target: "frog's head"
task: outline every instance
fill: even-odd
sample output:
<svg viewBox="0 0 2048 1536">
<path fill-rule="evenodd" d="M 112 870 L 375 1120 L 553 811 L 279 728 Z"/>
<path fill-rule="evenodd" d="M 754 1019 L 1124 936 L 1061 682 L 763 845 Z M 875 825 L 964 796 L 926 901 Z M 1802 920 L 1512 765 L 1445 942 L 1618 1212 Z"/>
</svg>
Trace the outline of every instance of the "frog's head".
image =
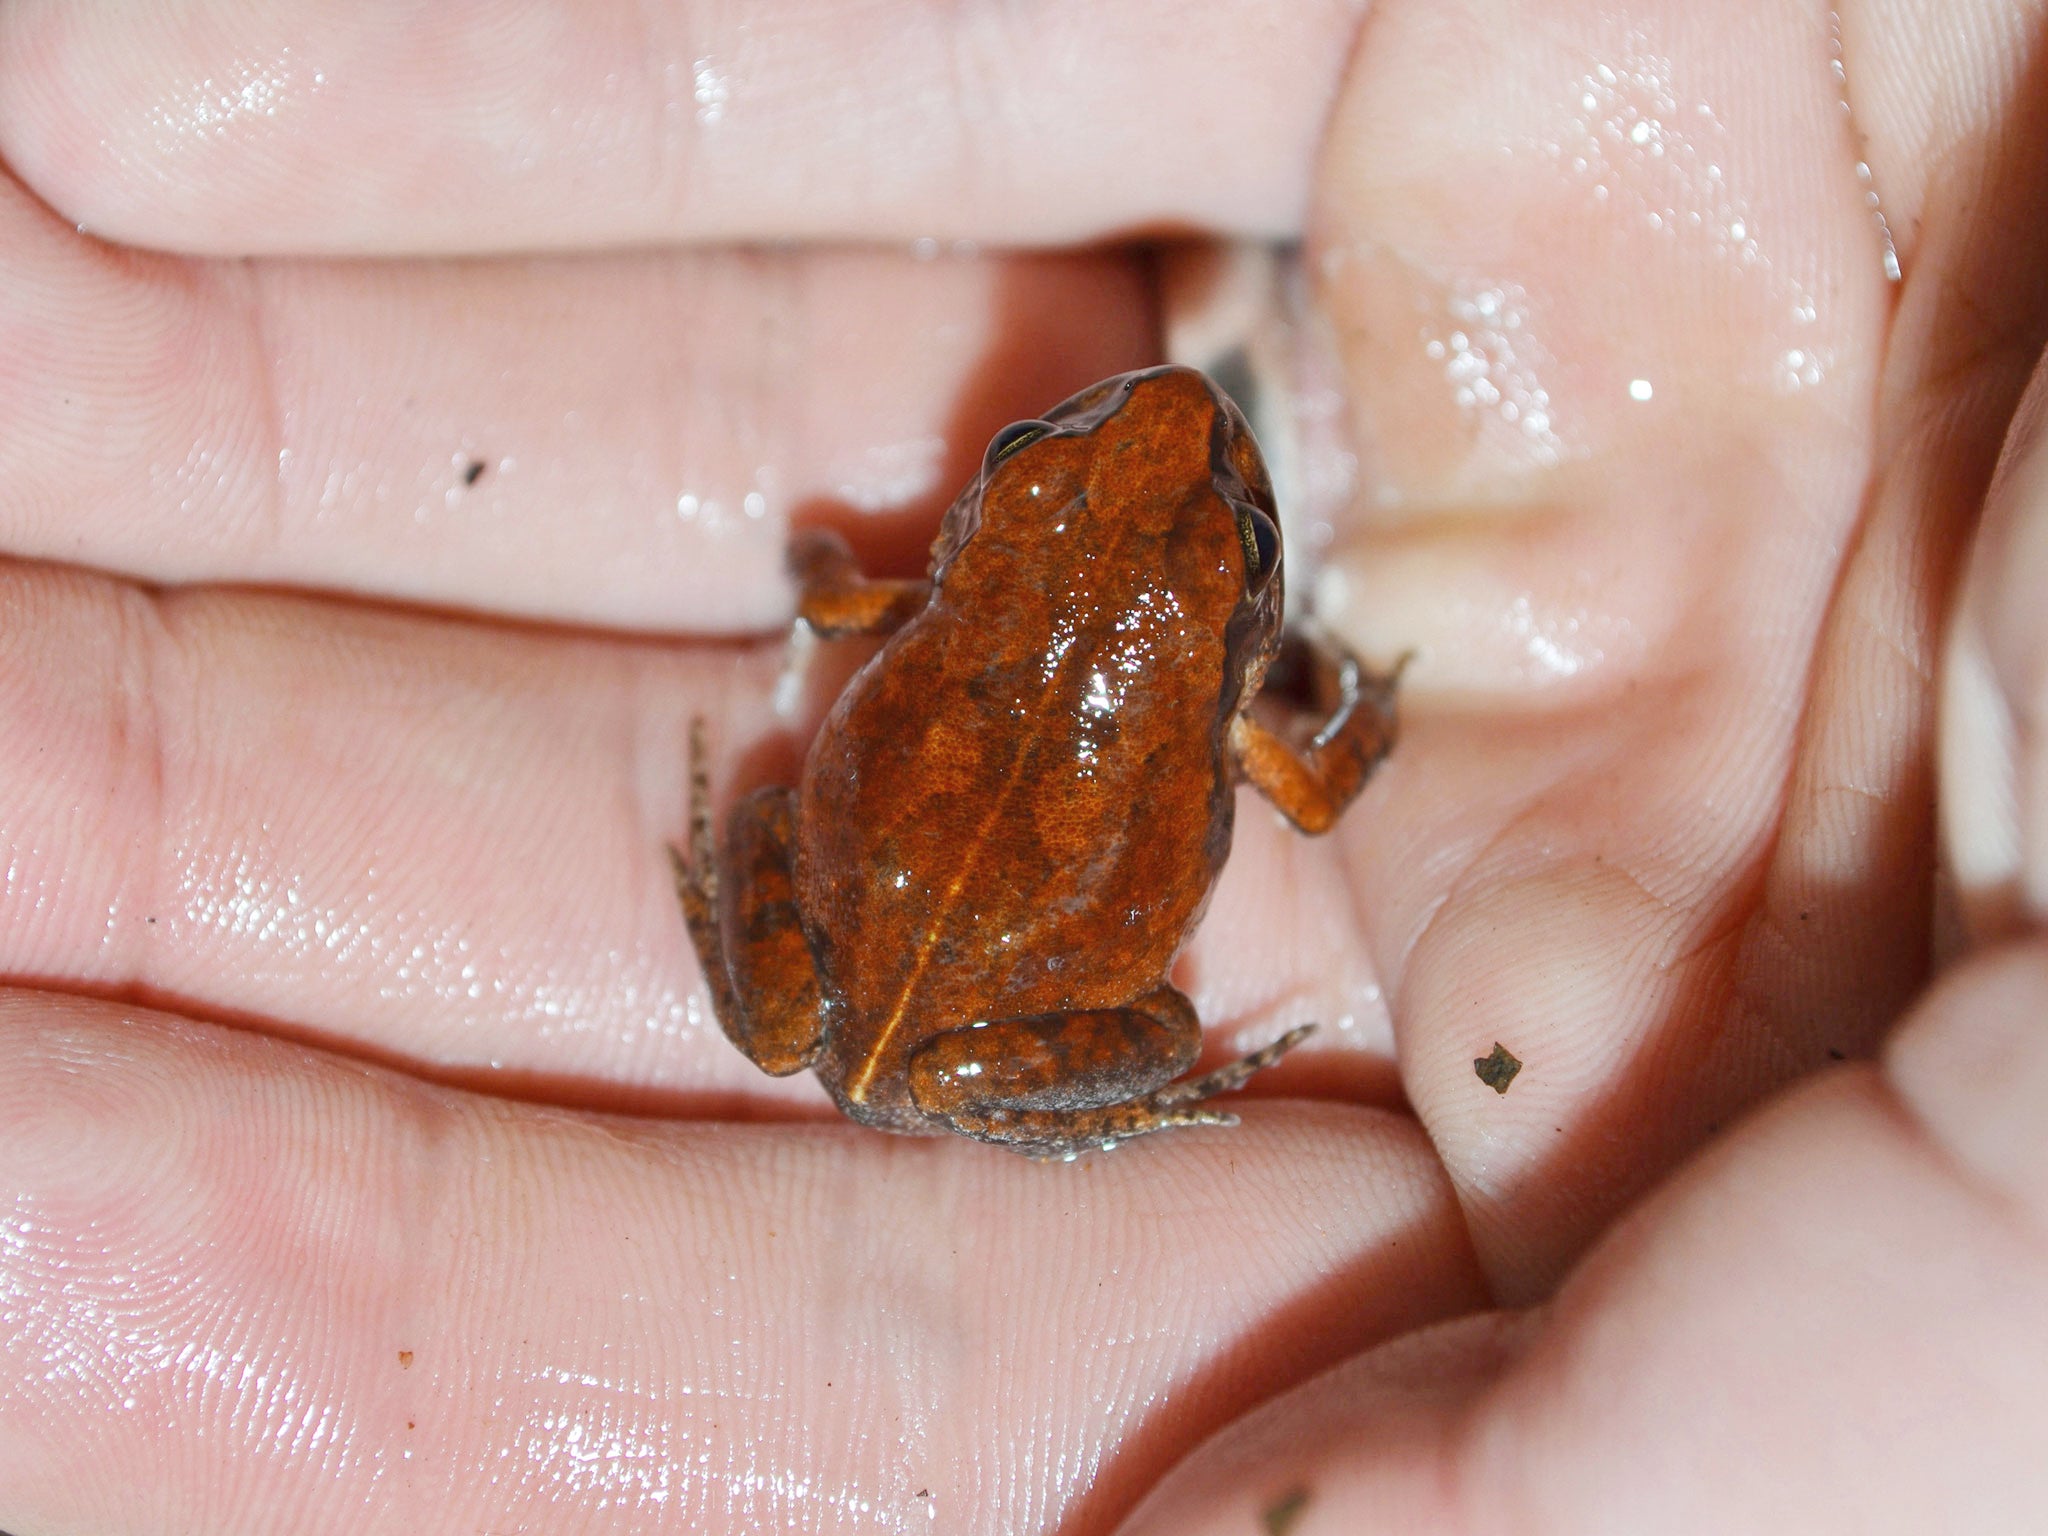
<svg viewBox="0 0 2048 1536">
<path fill-rule="evenodd" d="M 951 508 L 933 551 L 933 583 L 958 601 L 969 598 L 979 612 L 1043 610 L 1051 627 L 1084 623 L 1150 622 L 1165 615 L 1221 644 L 1228 705 L 1254 692 L 1279 642 L 1283 608 L 1282 545 L 1270 478 L 1248 424 L 1236 404 L 1202 372 L 1169 366 L 1118 375 L 1078 393 L 1039 418 L 1011 424 L 993 438 L 980 473 Z"/>
</svg>

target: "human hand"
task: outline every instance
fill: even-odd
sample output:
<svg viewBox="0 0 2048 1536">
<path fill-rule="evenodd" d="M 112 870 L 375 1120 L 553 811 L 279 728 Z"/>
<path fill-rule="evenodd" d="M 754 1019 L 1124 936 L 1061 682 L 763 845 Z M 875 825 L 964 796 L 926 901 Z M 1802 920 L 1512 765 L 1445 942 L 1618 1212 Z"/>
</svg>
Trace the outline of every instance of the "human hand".
<svg viewBox="0 0 2048 1536">
<path fill-rule="evenodd" d="M 1206 1433 L 1333 1360 L 1432 1320 L 1545 1297 L 1622 1207 L 1772 1083 L 1870 1047 L 1923 978 L 1931 648 L 1951 567 L 2027 362 L 1991 341 L 2032 331 L 2032 166 L 1915 129 L 1917 90 L 1982 102 L 1984 128 L 2027 121 L 2024 84 L 1928 79 L 1881 18 L 1849 75 L 1909 274 L 1894 319 L 1820 38 L 1793 19 L 1508 17 L 1382 6 L 1350 64 L 1320 171 L 1310 160 L 1351 20 L 1333 6 L 1245 54 L 1243 19 L 1116 43 L 1098 11 L 1006 36 L 988 16 L 758 18 L 740 40 L 619 39 L 598 17 L 505 28 L 279 12 L 164 33 L 16 0 L 0 17 L 0 153 L 61 215 L 138 244 L 217 252 L 510 250 L 785 235 L 1067 240 L 1162 222 L 1264 236 L 1315 216 L 1320 293 L 1366 458 L 1356 498 L 1323 489 L 1326 614 L 1373 652 L 1420 646 L 1400 753 L 1332 842 L 1300 848 L 1251 814 L 1188 973 L 1220 1034 L 1318 1016 L 1333 1025 L 1287 1081 L 1329 1100 L 1386 1098 L 1393 1052 L 1421 1125 L 1383 1107 L 1250 1105 L 1237 1131 L 1167 1136 L 1062 1170 L 833 1124 L 651 1124 L 579 1111 L 800 1116 L 816 1093 L 756 1077 L 705 1016 L 659 855 L 680 821 L 682 722 L 709 709 L 725 742 L 769 732 L 779 647 L 727 641 L 780 619 L 782 512 L 827 500 L 923 530 L 993 426 L 1153 353 L 1146 263 L 1117 253 L 973 261 L 713 250 L 542 262 L 222 265 L 102 251 L 11 189 L 1 397 L 24 429 L 0 464 L 13 549 L 90 568 L 8 572 L 9 972 L 0 1111 L 8 1127 L 0 1525 L 17 1532 L 294 1525 L 855 1526 L 929 1516 L 936 1529 L 1101 1529 Z M 1502 1339 L 1575 1340 L 1571 1310 L 1464 1322 L 1435 1401 L 1506 1404 L 1484 1421 L 1366 1389 L 1442 1335 L 1277 1406 L 1355 1402 L 1412 1425 L 1483 1421 L 1573 1469 L 1612 1447 L 1551 1407 L 1571 1377 Z M 1772 1182 L 1740 1160 L 1770 1122 L 1745 1126 L 1601 1251 L 1577 1315 L 1612 1318 L 1689 1231 L 1671 1210 L 1768 1211 Z M 1427 1441 L 1337 1438 L 1331 1465 L 1412 1478 Z M 1224 1460 L 1200 1452 L 1238 1499 L 1266 1500 L 1304 1469 Z M 1495 1037 L 1529 1063 L 1503 1099 L 1470 1072 Z M 366 603 L 206 586 L 155 597 L 132 579 L 334 589 Z M 1333 1472 L 1296 1529 L 1354 1527 Z M 1641 1335 L 1594 1380 L 1656 1382 Z M 379 598 L 467 610 L 461 620 L 377 608 Z"/>
</svg>

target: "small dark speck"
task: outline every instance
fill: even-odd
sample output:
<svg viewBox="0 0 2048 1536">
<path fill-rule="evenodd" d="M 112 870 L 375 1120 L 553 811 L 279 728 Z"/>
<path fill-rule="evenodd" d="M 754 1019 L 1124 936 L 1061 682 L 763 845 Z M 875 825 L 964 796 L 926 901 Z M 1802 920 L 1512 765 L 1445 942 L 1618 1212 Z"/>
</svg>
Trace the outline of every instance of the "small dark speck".
<svg viewBox="0 0 2048 1536">
<path fill-rule="evenodd" d="M 407 1430 L 413 1430 L 416 1426 L 416 1421 L 409 1419 L 406 1423 Z"/>
<path fill-rule="evenodd" d="M 1308 1506 L 1310 1496 L 1307 1488 L 1296 1486 L 1267 1506 L 1261 1517 L 1262 1530 L 1269 1536 L 1287 1536 Z"/>
<path fill-rule="evenodd" d="M 146 919 L 146 923 L 150 925 L 156 924 L 157 920 L 155 917 L 151 916 Z"/>
<path fill-rule="evenodd" d="M 1826 1053 L 1830 1059 L 1836 1061 L 1842 1061 L 1846 1059 L 1846 1055 L 1841 1049 L 1829 1047 Z"/>
<path fill-rule="evenodd" d="M 485 472 L 486 468 L 484 461 L 477 459 L 473 459 L 468 462 L 463 473 L 464 486 L 473 486 L 478 482 Z"/>
<path fill-rule="evenodd" d="M 398 1360 L 402 1369 L 409 1369 L 413 1361 L 414 1355 L 411 1350 L 400 1350 L 398 1354 Z"/>
<path fill-rule="evenodd" d="M 921 1488 L 916 1493 L 915 1497 L 922 1499 L 930 1497 L 929 1489 Z"/>
<path fill-rule="evenodd" d="M 1475 1072 L 1481 1082 L 1499 1094 L 1506 1094 L 1511 1083 L 1522 1067 L 1522 1063 L 1497 1041 L 1487 1057 L 1474 1059 Z"/>
<path fill-rule="evenodd" d="M 1798 914 L 1798 920 L 1803 922 L 1810 920 L 1810 910 L 1801 910 Z"/>
</svg>

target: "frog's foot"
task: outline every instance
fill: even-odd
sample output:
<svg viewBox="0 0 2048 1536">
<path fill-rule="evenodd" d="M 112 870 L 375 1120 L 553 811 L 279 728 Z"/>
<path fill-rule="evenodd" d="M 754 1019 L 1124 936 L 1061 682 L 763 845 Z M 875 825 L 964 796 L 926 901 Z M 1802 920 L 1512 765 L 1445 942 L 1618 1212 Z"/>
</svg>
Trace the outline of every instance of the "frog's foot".
<svg viewBox="0 0 2048 1536">
<path fill-rule="evenodd" d="M 1239 1123 L 1235 1115 L 1206 1101 L 1241 1088 L 1252 1076 L 1277 1062 L 1315 1030 L 1314 1023 L 1295 1027 L 1269 1045 L 1202 1076 L 1174 1081 L 1141 1096 L 1117 1103 L 1077 1109 L 1037 1109 L 990 1106 L 962 1107 L 944 1117 L 954 1130 L 966 1135 L 1004 1146 L 1039 1160 L 1070 1160 L 1085 1150 L 1107 1150 L 1135 1136 L 1186 1126 L 1230 1126 Z"/>
</svg>

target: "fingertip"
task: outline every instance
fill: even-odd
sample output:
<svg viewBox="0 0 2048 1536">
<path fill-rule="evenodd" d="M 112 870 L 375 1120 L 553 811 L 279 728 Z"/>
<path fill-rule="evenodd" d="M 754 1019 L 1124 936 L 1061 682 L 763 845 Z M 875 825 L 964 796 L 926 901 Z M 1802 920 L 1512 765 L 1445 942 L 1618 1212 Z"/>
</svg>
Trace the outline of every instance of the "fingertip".
<svg viewBox="0 0 2048 1536">
<path fill-rule="evenodd" d="M 1942 841 L 1965 929 L 1980 944 L 2010 936 L 2048 914 L 2048 738 L 2040 728 L 2048 713 L 2048 613 L 2039 596 L 2048 586 L 2048 364 L 2038 368 L 2013 420 L 1984 508 L 1970 567 L 1957 605 L 1943 668 L 1939 749 Z"/>
<path fill-rule="evenodd" d="M 1981 943 L 2016 933 L 2024 924 L 2025 902 L 2021 887 L 2022 864 L 2016 775 L 2017 745 L 2013 712 L 1994 668 L 1974 613 L 1961 618 L 1952 632 L 1943 665 L 1941 712 L 1938 743 L 1943 851 L 1963 928 L 1970 938 Z"/>
<path fill-rule="evenodd" d="M 1519 1351 L 1525 1318 L 1491 1311 L 1417 1331 L 1343 1363 L 1261 1408 L 1201 1445 L 1169 1473 L 1119 1529 L 1119 1536 L 1233 1536 L 1260 1531 L 1278 1536 L 1339 1536 L 1363 1530 L 1454 1529 L 1462 1479 L 1457 1470 L 1468 1406 Z"/>
<path fill-rule="evenodd" d="M 1896 1092 L 1932 1138 L 1988 1187 L 2038 1218 L 2048 1213 L 2048 1188 L 2040 1174 L 2048 1164 L 2048 1120 L 2039 1113 L 2048 1091 L 2048 940 L 2038 938 L 1970 958 L 1942 980 L 1890 1042 L 1883 1061 Z"/>
</svg>

